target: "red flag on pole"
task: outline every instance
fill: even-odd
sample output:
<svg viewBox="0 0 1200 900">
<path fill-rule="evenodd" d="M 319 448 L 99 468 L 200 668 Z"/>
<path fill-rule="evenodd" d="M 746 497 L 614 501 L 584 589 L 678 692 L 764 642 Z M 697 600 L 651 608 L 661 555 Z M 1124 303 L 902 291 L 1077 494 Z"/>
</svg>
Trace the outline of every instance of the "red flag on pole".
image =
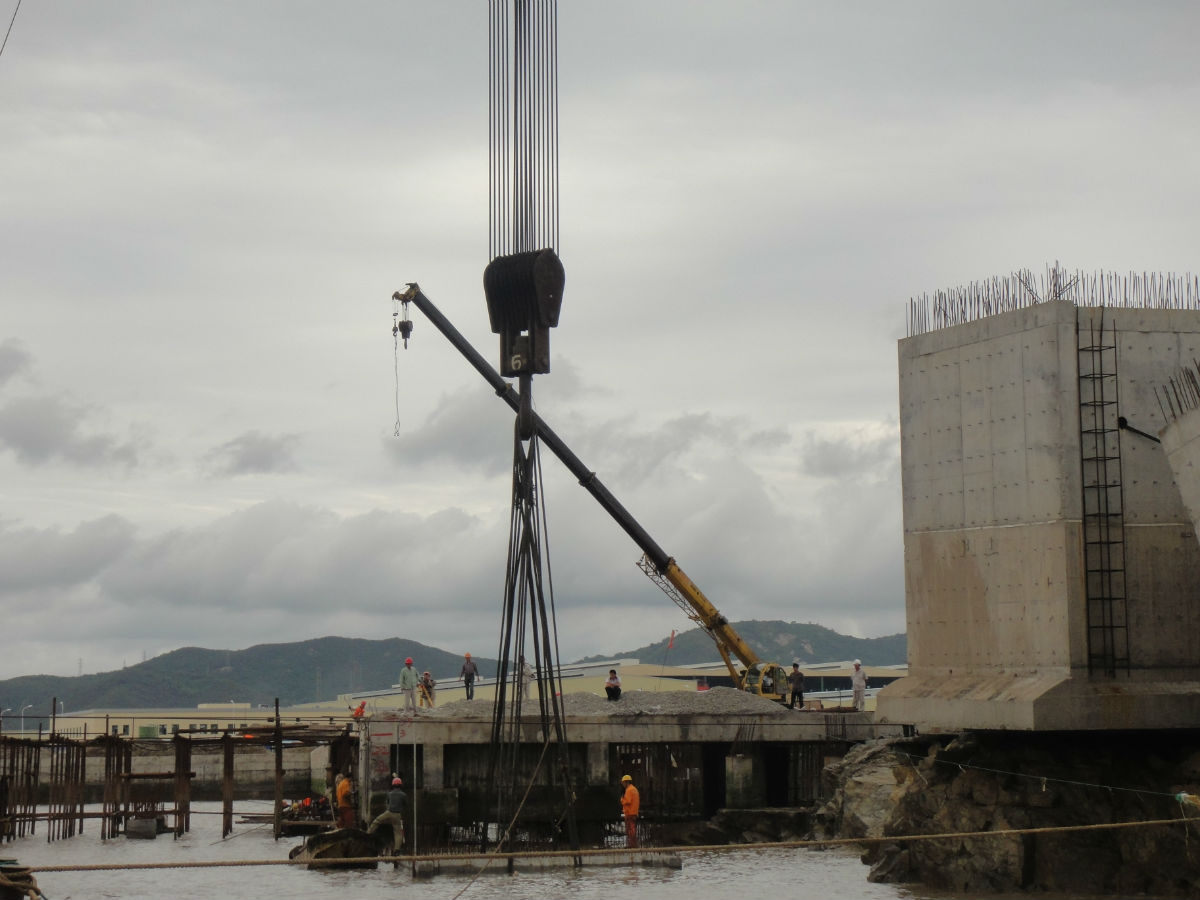
<svg viewBox="0 0 1200 900">
<path fill-rule="evenodd" d="M 668 650 L 673 648 L 674 638 L 676 633 L 673 629 L 670 635 L 668 644 L 667 648 Z"/>
</svg>

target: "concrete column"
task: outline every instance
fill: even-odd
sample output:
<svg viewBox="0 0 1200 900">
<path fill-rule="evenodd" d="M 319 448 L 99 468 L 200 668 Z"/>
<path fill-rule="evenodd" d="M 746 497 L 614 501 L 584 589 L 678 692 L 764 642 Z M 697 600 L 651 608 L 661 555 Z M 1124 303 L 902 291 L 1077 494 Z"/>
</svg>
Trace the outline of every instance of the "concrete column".
<svg viewBox="0 0 1200 900">
<path fill-rule="evenodd" d="M 359 742 L 358 747 L 358 777 L 357 782 L 359 801 L 358 818 L 360 822 L 370 822 L 371 787 L 373 782 L 371 765 L 372 761 L 369 723 L 365 724 L 360 718 L 357 729 Z"/>
<path fill-rule="evenodd" d="M 423 787 L 428 790 L 440 789 L 444 787 L 444 743 L 423 743 Z"/>
<path fill-rule="evenodd" d="M 735 755 L 726 757 L 726 790 L 725 807 L 732 809 L 744 809 L 760 807 L 765 803 L 765 794 L 761 770 L 754 756 Z"/>
<path fill-rule="evenodd" d="M 609 758 L 609 744 L 605 742 L 588 742 L 587 747 L 587 764 L 586 777 L 588 785 L 608 785 L 610 781 Z"/>
</svg>

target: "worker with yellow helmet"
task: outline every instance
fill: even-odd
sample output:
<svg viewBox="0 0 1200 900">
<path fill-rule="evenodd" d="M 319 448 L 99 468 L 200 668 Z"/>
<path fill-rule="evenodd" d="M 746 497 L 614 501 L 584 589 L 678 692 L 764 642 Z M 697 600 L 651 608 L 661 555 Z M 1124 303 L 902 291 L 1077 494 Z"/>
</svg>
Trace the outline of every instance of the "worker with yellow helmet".
<svg viewBox="0 0 1200 900">
<path fill-rule="evenodd" d="M 634 786 L 632 776 L 628 774 L 622 776 L 621 782 L 624 787 L 624 791 L 620 799 L 623 815 L 624 813 L 627 841 L 627 848 L 634 848 L 638 847 L 637 832 L 637 822 L 640 806 L 640 795 L 638 789 Z"/>
</svg>

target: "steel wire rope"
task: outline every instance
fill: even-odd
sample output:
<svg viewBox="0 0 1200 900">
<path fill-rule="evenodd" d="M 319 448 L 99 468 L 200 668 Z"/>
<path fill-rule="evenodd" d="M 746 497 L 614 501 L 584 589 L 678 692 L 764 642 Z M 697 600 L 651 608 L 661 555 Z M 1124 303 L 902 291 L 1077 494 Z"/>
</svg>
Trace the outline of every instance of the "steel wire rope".
<svg viewBox="0 0 1200 900">
<path fill-rule="evenodd" d="M 932 763 L 955 767 L 961 770 L 968 769 L 1000 775 L 1010 776 L 1040 781 L 1044 783 L 1053 783 L 1107 790 L 1111 792 L 1117 791 L 1152 796 L 1163 796 L 1175 798 L 1177 793 L 1102 784 L 1019 772 L 1015 772 L 941 759 L 933 759 Z M 906 756 L 915 769 L 915 762 L 928 762 L 930 758 L 898 751 L 898 755 Z"/>
<path fill-rule="evenodd" d="M 558 29 L 557 14 L 557 1 L 551 4 L 552 25 L 551 54 L 551 104 L 550 119 L 553 131 L 552 140 L 553 168 L 554 168 L 553 239 L 552 246 L 561 257 L 560 236 L 559 162 L 558 94 L 558 84 L 557 73 L 558 69 L 557 42 Z"/>
<path fill-rule="evenodd" d="M 540 445 L 536 433 L 530 443 L 535 475 L 535 487 L 538 491 L 537 498 L 541 512 L 540 525 L 544 539 L 546 572 L 550 608 L 549 625 L 545 621 L 545 603 L 540 604 L 543 620 L 544 640 L 551 642 L 553 649 L 547 651 L 550 658 L 548 670 L 549 700 L 557 742 L 559 773 L 567 801 L 554 827 L 558 827 L 567 819 L 569 839 L 573 848 L 578 848 L 578 833 L 574 813 L 576 795 L 570 772 L 569 747 L 565 719 L 566 715 L 561 672 L 561 655 L 558 639 L 556 609 L 553 584 L 547 510 L 545 504 L 545 492 L 541 489 L 543 484 Z M 541 697 L 543 708 L 543 723 L 546 719 L 545 698 Z M 547 728 L 546 737 L 550 738 Z"/>
<path fill-rule="evenodd" d="M 512 500 L 500 642 L 498 653 L 497 691 L 494 699 L 492 735 L 495 752 L 489 762 L 488 793 L 497 799 L 497 814 L 511 803 L 511 796 L 504 786 L 517 784 L 520 757 L 520 732 L 524 681 L 527 585 L 529 578 L 527 545 L 529 532 L 525 520 L 527 513 L 524 497 L 528 490 L 528 461 L 523 451 L 518 424 L 514 423 L 514 451 L 512 475 Z M 505 717 L 505 693 L 512 687 L 511 715 Z M 496 775 L 504 773 L 511 776 L 497 784 Z"/>
<path fill-rule="evenodd" d="M 503 845 L 503 841 L 507 839 L 509 834 L 526 802 L 534 784 L 550 742 L 546 740 L 543 744 L 543 748 L 533 773 L 526 787 L 522 800 L 505 830 L 504 834 L 498 847 Z M 493 860 L 509 855 L 500 853 L 498 848 L 488 853 L 484 864 L 471 878 L 465 886 L 454 895 L 454 900 L 462 896 L 486 870 Z"/>
<path fill-rule="evenodd" d="M 545 76 L 545 62 L 544 5 L 538 2 L 535 6 L 533 26 L 538 51 L 535 55 L 533 61 L 532 93 L 535 158 L 534 166 L 536 177 L 535 195 L 537 212 L 537 230 L 533 249 L 545 246 L 544 236 L 547 219 L 545 200 L 548 187 L 548 176 L 544 155 L 546 136 L 545 111 L 543 107 L 543 80 Z"/>
<path fill-rule="evenodd" d="M 490 16 L 489 43 L 489 257 L 494 258 L 509 251 L 511 219 L 509 113 L 509 52 L 510 38 L 507 0 L 491 0 L 489 7 Z"/>
<path fill-rule="evenodd" d="M 553 641 L 553 657 L 556 663 L 551 672 L 552 679 L 557 676 L 556 684 L 552 682 L 552 693 L 556 701 L 564 695 L 561 672 L 561 658 L 557 628 L 556 605 L 553 583 L 550 544 L 548 525 L 548 515 L 545 504 L 545 493 L 541 490 L 539 497 L 544 536 L 546 576 L 550 606 L 550 622 Z M 534 440 L 530 442 L 535 448 L 535 465 L 537 473 L 537 485 L 543 484 L 540 445 L 535 433 Z M 561 706 L 565 717 L 565 706 L 556 702 L 556 709 Z"/>
<path fill-rule="evenodd" d="M 492 0 L 489 6 L 490 19 L 489 66 L 489 256 L 493 257 L 559 246 L 560 236 L 558 93 L 557 64 L 557 3 L 552 0 L 515 0 L 510 18 L 508 3 Z"/>
<path fill-rule="evenodd" d="M 399 338 L 398 333 L 394 328 L 393 332 L 394 344 L 394 382 L 395 412 L 394 437 L 400 437 L 401 431 L 400 398 L 399 381 L 399 364 L 398 360 L 399 352 Z"/>
</svg>

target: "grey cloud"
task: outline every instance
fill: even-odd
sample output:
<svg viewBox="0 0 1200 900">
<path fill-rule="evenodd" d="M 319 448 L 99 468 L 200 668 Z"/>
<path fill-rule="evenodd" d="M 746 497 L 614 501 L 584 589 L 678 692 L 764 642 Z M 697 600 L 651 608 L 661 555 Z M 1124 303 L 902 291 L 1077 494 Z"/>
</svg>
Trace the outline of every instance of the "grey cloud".
<svg viewBox="0 0 1200 900">
<path fill-rule="evenodd" d="M 895 432 L 885 434 L 867 433 L 861 430 L 852 436 L 828 438 L 810 432 L 806 435 L 800 459 L 801 470 L 806 474 L 822 478 L 845 478 L 860 477 L 878 481 L 884 471 L 895 468 L 899 461 L 899 439 Z"/>
<path fill-rule="evenodd" d="M 203 458 L 204 465 L 214 474 L 235 476 L 240 475 L 294 471 L 296 467 L 294 451 L 299 441 L 298 435 L 269 435 L 253 429 L 209 451 Z"/>
<path fill-rule="evenodd" d="M 443 396 L 427 419 L 396 437 L 387 437 L 384 452 L 400 466 L 422 465 L 446 462 L 463 468 L 476 469 L 489 476 L 500 474 L 511 467 L 513 412 L 486 385 Z"/>
<path fill-rule="evenodd" d="M 400 373 L 402 436 L 373 442 L 377 428 L 391 433 L 393 376 L 387 295 L 413 277 L 492 360 L 479 283 L 486 243 L 486 101 L 478 65 L 487 23 L 452 4 L 365 3 L 331 21 L 312 0 L 242 5 L 234 29 L 219 7 L 113 2 L 26 6 L 4 58 L 25 73 L 3 105 L 0 163 L 17 172 L 0 209 L 5 247 L 6 333 L 27 338 L 56 385 L 88 385 L 87 409 L 69 394 L 8 408 L 33 370 L 20 344 L 0 343 L 0 452 L 7 518 L 65 530 L 21 536 L 6 627 L 22 622 L 22 648 L 70 629 L 102 636 L 79 654 L 91 657 L 138 639 L 223 645 L 234 632 L 248 643 L 324 634 L 416 633 L 436 644 L 491 640 L 506 534 L 512 414 L 424 322 Z M 910 295 L 1042 262 L 1046 246 L 1072 268 L 1190 267 L 1197 69 L 1189 45 L 1198 13 L 1188 3 L 1057 5 L 1021 0 L 981 11 L 942 1 L 907 7 L 614 0 L 563 5 L 560 24 L 563 248 L 569 288 L 550 375 L 535 390 L 551 425 L 730 617 L 804 619 L 877 633 L 903 626 L 902 532 L 894 428 L 881 423 L 896 409 L 895 344 Z M 555 460 L 544 466 L 568 654 L 626 645 L 611 609 L 665 635 L 680 615 L 633 566 L 638 551 Z M 55 586 L 42 543 L 63 553 L 75 524 L 117 510 L 139 526 L 130 547 Z M 200 478 L 180 464 L 239 434 L 203 461 L 226 472 L 295 470 L 269 479 Z M 116 457 L 137 447 L 137 472 L 53 464 Z M 154 453 L 125 426 L 130 421 L 154 428 Z M 312 504 L 247 506 L 272 495 Z M 398 56 L 394 35 L 415 36 Z"/>
<path fill-rule="evenodd" d="M 452 602 L 457 608 L 480 592 L 472 584 L 478 561 L 488 557 L 473 551 L 474 542 L 487 528 L 459 510 L 447 510 L 425 517 L 410 514 L 375 512 L 344 518 L 326 510 L 283 502 L 268 502 L 249 507 L 200 528 L 172 531 L 143 543 L 99 580 L 105 594 L 112 602 L 147 609 L 203 608 L 252 615 L 271 610 L 283 613 L 393 613 L 407 603 L 435 606 Z M 499 546 L 491 562 L 499 564 L 504 552 Z"/>
<path fill-rule="evenodd" d="M 0 342 L 0 386 L 4 385 L 15 376 L 29 372 L 32 367 L 32 357 L 21 340 L 10 338 Z"/>
<path fill-rule="evenodd" d="M 126 520 L 113 514 L 96 520 L 82 523 L 71 532 L 64 533 L 57 529 L 11 528 L 0 529 L 0 592 L 38 592 L 77 585 L 90 581 L 122 558 L 134 545 L 134 527 Z"/>
<path fill-rule="evenodd" d="M 137 463 L 137 452 L 133 443 L 120 441 L 111 435 L 100 433 L 85 433 L 82 422 L 89 415 L 89 407 L 60 396 L 43 395 L 17 398 L 0 407 L 0 445 L 12 450 L 21 462 L 35 467 L 57 459 L 83 466 L 99 466 L 113 464 L 132 466 Z"/>
</svg>

